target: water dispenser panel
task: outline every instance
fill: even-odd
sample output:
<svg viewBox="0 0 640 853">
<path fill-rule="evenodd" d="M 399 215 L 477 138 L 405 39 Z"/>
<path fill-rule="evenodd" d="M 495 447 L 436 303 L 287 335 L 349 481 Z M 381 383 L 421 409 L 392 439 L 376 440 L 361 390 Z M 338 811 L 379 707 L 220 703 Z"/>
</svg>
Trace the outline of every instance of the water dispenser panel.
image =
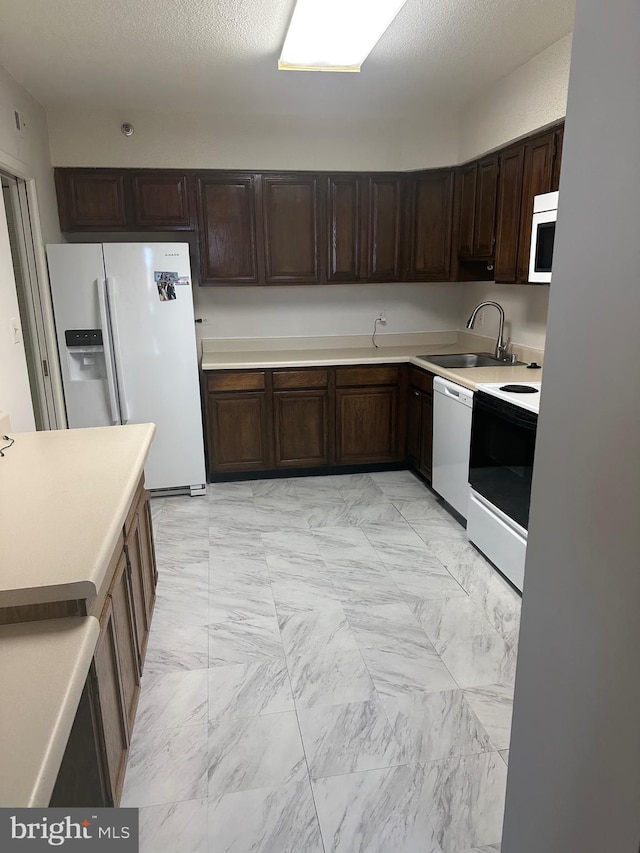
<svg viewBox="0 0 640 853">
<path fill-rule="evenodd" d="M 70 379 L 74 382 L 81 381 L 103 380 L 107 379 L 102 333 L 102 329 L 89 329 L 85 330 L 65 330 L 65 338 Z"/>
</svg>

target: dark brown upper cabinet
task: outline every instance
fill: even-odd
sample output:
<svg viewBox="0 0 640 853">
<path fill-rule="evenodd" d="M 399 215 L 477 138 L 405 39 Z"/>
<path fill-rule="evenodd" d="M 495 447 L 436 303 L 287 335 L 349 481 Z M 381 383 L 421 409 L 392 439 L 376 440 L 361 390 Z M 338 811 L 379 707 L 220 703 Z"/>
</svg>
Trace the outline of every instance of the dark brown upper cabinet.
<svg viewBox="0 0 640 853">
<path fill-rule="evenodd" d="M 73 231 L 126 230 L 128 224 L 127 215 L 127 194 L 125 184 L 125 172 L 116 170 L 81 170 L 65 169 L 55 171 L 56 187 L 62 232 Z"/>
<path fill-rule="evenodd" d="M 139 172 L 132 174 L 133 220 L 135 225 L 142 228 L 169 230 L 192 230 L 194 226 L 189 188 L 189 180 L 186 174 L 173 173 L 162 170 L 157 171 Z"/>
<path fill-rule="evenodd" d="M 458 236 L 458 253 L 460 257 L 476 260 L 492 258 L 495 250 L 495 226 L 497 195 L 497 186 L 499 169 L 497 156 L 493 156 L 465 166 L 459 171 L 460 191 L 460 210 Z"/>
<path fill-rule="evenodd" d="M 265 282 L 275 284 L 310 284 L 321 283 L 323 279 L 323 253 L 321 249 L 320 175 L 288 174 L 262 175 L 262 216 L 264 240 Z"/>
<path fill-rule="evenodd" d="M 369 175 L 366 185 L 367 201 L 366 232 L 367 236 L 367 250 L 366 277 L 368 281 L 392 282 L 401 279 L 401 236 L 403 193 L 403 180 L 400 175 Z"/>
<path fill-rule="evenodd" d="M 222 172 L 211 176 L 200 176 L 197 183 L 199 235 L 200 245 L 201 283 L 206 284 L 259 284 L 259 275 L 256 219 L 256 176 L 245 173 Z"/>
<path fill-rule="evenodd" d="M 539 194 L 551 192 L 556 139 L 555 131 L 551 131 L 524 142 L 524 166 L 520 220 L 521 221 L 518 254 L 518 281 L 523 283 L 528 281 L 531 236 L 534 197 Z"/>
<path fill-rule="evenodd" d="M 555 154 L 554 158 L 552 179 L 551 186 L 551 191 L 558 191 L 559 185 L 562 157 L 564 130 L 564 124 L 563 124 L 555 130 Z"/>
<path fill-rule="evenodd" d="M 460 257 L 472 258 L 474 243 L 474 230 L 477 172 L 477 162 L 462 167 L 459 171 L 460 197 L 458 239 L 458 253 Z"/>
<path fill-rule="evenodd" d="M 406 260 L 405 276 L 406 280 L 429 281 L 447 281 L 451 270 L 451 249 L 454 179 L 454 169 L 443 169 L 417 173 L 408 180 L 407 221 L 405 246 Z"/>
<path fill-rule="evenodd" d="M 524 145 L 518 145 L 500 153 L 500 177 L 498 185 L 498 198 L 496 224 L 495 280 L 499 283 L 514 283 L 517 279 L 517 268 L 524 162 Z"/>
<path fill-rule="evenodd" d="M 362 277 L 362 261 L 363 249 L 366 244 L 365 218 L 363 214 L 363 182 L 359 175 L 340 174 L 328 176 L 326 188 L 327 220 L 327 282 L 359 282 Z"/>
</svg>

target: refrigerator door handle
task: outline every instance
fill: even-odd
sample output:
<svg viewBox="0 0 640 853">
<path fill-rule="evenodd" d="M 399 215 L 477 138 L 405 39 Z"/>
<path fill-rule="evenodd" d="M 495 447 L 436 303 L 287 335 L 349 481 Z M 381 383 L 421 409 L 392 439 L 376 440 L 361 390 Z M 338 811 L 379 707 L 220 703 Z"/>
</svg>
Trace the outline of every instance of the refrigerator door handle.
<svg viewBox="0 0 640 853">
<path fill-rule="evenodd" d="M 113 339 L 113 346 L 116 372 L 117 376 L 121 418 L 123 424 L 127 424 L 129 417 L 129 410 L 127 401 L 123 367 L 121 355 L 120 340 L 116 310 L 115 306 L 116 304 L 115 283 L 112 277 L 107 276 L 106 285 L 110 308 L 111 328 Z"/>
<path fill-rule="evenodd" d="M 120 416 L 113 363 L 113 359 L 110 328 L 107 307 L 107 296 L 105 286 L 105 280 L 102 278 L 98 278 L 97 283 L 99 310 L 101 324 L 103 335 L 103 343 L 111 417 L 112 424 L 120 424 Z"/>
</svg>

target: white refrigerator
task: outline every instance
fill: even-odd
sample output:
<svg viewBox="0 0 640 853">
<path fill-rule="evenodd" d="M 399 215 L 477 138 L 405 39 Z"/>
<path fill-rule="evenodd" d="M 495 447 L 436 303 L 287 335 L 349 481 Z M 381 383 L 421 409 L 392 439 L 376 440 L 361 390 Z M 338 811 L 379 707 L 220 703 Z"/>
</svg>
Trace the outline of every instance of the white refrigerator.
<svg viewBox="0 0 640 853">
<path fill-rule="evenodd" d="M 101 244 L 55 244 L 47 246 L 50 280 L 69 428 L 152 422 L 157 428 L 145 470 L 146 488 L 154 490 L 172 490 L 203 494 L 206 486 L 202 423 L 189 251 L 187 243 L 109 243 Z"/>
</svg>

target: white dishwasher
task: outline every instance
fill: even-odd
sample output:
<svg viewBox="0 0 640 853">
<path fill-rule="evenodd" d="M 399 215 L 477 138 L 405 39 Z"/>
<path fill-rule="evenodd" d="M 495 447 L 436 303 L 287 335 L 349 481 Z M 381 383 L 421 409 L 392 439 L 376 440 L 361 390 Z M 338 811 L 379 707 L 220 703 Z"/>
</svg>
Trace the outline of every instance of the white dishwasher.
<svg viewBox="0 0 640 853">
<path fill-rule="evenodd" d="M 461 515 L 466 519 L 468 510 L 469 492 L 468 478 L 473 397 L 473 392 L 459 385 L 437 376 L 433 384 L 433 435 L 432 488 L 439 494 Z"/>
</svg>

